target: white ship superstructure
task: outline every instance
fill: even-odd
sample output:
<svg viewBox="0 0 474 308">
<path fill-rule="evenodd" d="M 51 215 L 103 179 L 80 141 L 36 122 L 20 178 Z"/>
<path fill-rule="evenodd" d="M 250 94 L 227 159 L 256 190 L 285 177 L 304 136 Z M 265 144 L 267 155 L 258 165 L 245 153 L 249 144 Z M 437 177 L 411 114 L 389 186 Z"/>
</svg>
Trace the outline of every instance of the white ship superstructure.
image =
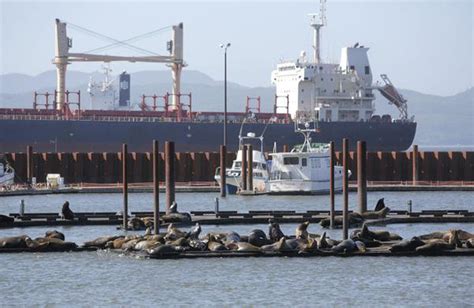
<svg viewBox="0 0 474 308">
<path fill-rule="evenodd" d="M 325 0 L 322 0 L 320 14 L 312 14 L 311 26 L 314 30 L 314 55 L 312 61 L 308 60 L 304 51 L 296 61 L 289 61 L 277 65 L 277 69 L 272 72 L 272 82 L 276 87 L 277 104 L 280 108 L 276 108 L 278 113 L 289 113 L 293 119 L 301 117 L 314 118 L 320 121 L 334 122 L 339 121 L 354 122 L 371 120 L 375 110 L 373 102 L 375 98 L 373 93 L 374 89 L 380 90 L 388 100 L 400 109 L 402 120 L 406 120 L 406 100 L 398 93 L 385 75 L 382 76 L 385 86 L 373 85 L 373 76 L 367 53 L 369 48 L 362 46 L 357 43 L 351 47 L 342 47 L 340 60 L 339 64 L 327 63 L 322 63 L 320 53 L 320 29 L 326 25 L 325 10 Z M 282 100 L 288 101 L 288 110 L 285 110 Z M 387 96 L 387 87 L 391 87 L 389 91 L 395 94 Z"/>
</svg>

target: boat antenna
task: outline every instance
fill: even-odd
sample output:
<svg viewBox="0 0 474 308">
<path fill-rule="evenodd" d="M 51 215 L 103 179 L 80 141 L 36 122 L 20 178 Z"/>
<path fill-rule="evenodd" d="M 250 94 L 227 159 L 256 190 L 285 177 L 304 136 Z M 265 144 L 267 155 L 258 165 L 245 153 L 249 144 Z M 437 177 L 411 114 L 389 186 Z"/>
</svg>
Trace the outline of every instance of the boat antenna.
<svg viewBox="0 0 474 308">
<path fill-rule="evenodd" d="M 313 61 L 316 65 L 321 63 L 320 37 L 321 39 L 320 32 L 321 28 L 326 25 L 326 0 L 320 0 L 320 10 L 319 14 L 313 13 L 308 15 L 312 18 L 311 19 L 310 26 L 314 29 L 313 34 L 313 50 L 314 52 Z"/>
</svg>

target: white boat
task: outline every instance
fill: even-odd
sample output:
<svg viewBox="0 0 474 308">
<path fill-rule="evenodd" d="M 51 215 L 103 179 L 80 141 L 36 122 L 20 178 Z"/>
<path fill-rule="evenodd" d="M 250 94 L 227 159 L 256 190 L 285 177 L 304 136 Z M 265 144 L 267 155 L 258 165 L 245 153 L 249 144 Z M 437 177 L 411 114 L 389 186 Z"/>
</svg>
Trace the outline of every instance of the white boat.
<svg viewBox="0 0 474 308">
<path fill-rule="evenodd" d="M 245 144 L 251 144 L 254 146 L 258 143 L 260 148 L 258 149 L 253 148 L 252 154 L 253 164 L 253 191 L 258 192 L 267 192 L 269 175 L 267 167 L 267 163 L 263 151 L 263 134 L 257 138 L 254 133 L 250 132 L 246 136 L 242 136 L 240 131 L 239 138 L 239 149 L 237 153 L 236 158 L 232 163 L 232 167 L 226 169 L 226 190 L 228 194 L 235 194 L 241 190 L 242 190 L 242 178 L 241 174 L 242 170 L 242 149 Z M 220 176 L 220 167 L 217 167 L 214 179 L 221 185 Z"/>
<path fill-rule="evenodd" d="M 0 163 L 0 186 L 12 185 L 14 183 L 14 179 L 15 173 L 13 168 L 8 164 L 4 165 L 3 163 Z"/>
<path fill-rule="evenodd" d="M 305 139 L 303 144 L 295 147 L 289 152 L 271 153 L 272 159 L 270 177 L 268 182 L 269 194 L 325 194 L 329 193 L 330 185 L 330 157 L 329 144 L 312 144 L 310 134 L 317 131 L 317 127 L 310 128 L 311 124 L 306 121 L 304 130 L 299 128 L 295 122 L 296 130 L 304 135 Z M 340 166 L 334 166 L 334 185 L 336 193 L 342 191 L 342 182 L 343 168 Z"/>
</svg>

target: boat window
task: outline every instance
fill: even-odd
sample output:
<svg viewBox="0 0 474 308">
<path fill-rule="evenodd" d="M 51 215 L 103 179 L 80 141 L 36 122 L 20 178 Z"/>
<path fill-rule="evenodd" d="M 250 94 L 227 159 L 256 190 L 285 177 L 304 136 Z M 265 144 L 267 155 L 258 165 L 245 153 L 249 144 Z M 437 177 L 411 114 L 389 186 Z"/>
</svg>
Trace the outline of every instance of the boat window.
<svg viewBox="0 0 474 308">
<path fill-rule="evenodd" d="M 258 167 L 258 163 L 254 163 L 252 164 L 253 168 L 253 169 L 257 169 Z"/>
<path fill-rule="evenodd" d="M 307 159 L 306 158 L 302 158 L 302 166 L 307 166 Z"/>
<path fill-rule="evenodd" d="M 267 168 L 266 164 L 262 164 L 262 169 L 266 169 Z"/>
<path fill-rule="evenodd" d="M 325 161 L 327 168 L 330 168 L 330 159 L 328 158 L 326 158 Z"/>
<path fill-rule="evenodd" d="M 235 162 L 235 166 L 236 168 L 240 168 L 242 164 L 241 162 Z"/>
<path fill-rule="evenodd" d="M 284 160 L 284 165 L 298 165 L 299 163 L 299 158 L 297 157 L 285 157 Z"/>
</svg>

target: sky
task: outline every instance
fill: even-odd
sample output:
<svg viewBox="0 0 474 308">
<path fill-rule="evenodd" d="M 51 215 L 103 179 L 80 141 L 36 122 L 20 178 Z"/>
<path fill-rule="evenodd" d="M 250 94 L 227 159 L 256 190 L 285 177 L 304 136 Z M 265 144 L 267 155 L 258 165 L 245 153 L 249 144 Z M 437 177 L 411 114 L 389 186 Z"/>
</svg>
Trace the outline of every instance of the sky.
<svg viewBox="0 0 474 308">
<path fill-rule="evenodd" d="M 108 41 L 89 36 L 76 29 L 74 24 L 117 39 L 122 40 L 181 22 L 184 22 L 184 57 L 188 65 L 185 69 L 201 71 L 217 80 L 223 80 L 223 53 L 218 44 L 230 42 L 231 46 L 228 51 L 228 80 L 247 86 L 270 86 L 270 73 L 282 59 L 296 59 L 303 49 L 311 56 L 312 32 L 307 14 L 319 12 L 319 1 L 170 1 L 12 1 L 0 0 L 0 74 L 15 73 L 35 75 L 55 67 L 50 63 L 54 56 L 54 21 L 56 17 L 69 23 L 67 35 L 73 39 L 72 52 L 82 52 L 110 44 Z M 474 0 L 392 1 L 339 1 L 327 0 L 327 25 L 322 31 L 322 57 L 324 61 L 338 63 L 342 47 L 350 46 L 357 42 L 369 48 L 369 57 L 375 77 L 383 73 L 387 74 L 396 86 L 429 94 L 448 96 L 461 92 L 474 85 L 474 39 L 473 28 Z M 166 54 L 166 42 L 171 36 L 171 30 L 165 30 L 155 36 L 133 43 L 138 47 L 161 54 Z M 117 62 L 111 65 L 115 72 L 167 69 L 164 64 L 153 64 Z M 73 63 L 67 69 L 88 72 L 100 70 L 101 63 Z M 119 48 L 107 50 L 105 54 L 132 55 L 143 55 L 134 50 Z"/>
</svg>

